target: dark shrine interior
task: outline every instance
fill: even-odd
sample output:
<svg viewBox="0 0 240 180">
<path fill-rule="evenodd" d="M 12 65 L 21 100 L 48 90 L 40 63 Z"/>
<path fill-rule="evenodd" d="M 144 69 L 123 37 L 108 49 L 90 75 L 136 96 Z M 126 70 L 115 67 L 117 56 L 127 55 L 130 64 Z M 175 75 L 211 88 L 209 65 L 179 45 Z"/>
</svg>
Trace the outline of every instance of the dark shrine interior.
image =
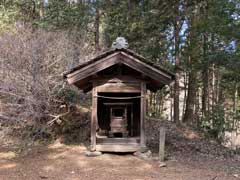
<svg viewBox="0 0 240 180">
<path fill-rule="evenodd" d="M 98 93 L 98 114 L 97 112 L 98 118 L 98 127 L 97 134 L 100 136 L 106 137 L 110 137 L 111 125 L 110 127 L 111 121 L 111 116 L 119 117 L 124 116 L 124 112 L 126 109 L 127 126 L 126 128 L 128 132 L 127 137 L 139 137 L 140 135 L 140 102 L 141 98 L 140 97 L 140 93 Z M 115 134 L 111 137 L 123 137 L 123 133 L 113 133 Z"/>
</svg>

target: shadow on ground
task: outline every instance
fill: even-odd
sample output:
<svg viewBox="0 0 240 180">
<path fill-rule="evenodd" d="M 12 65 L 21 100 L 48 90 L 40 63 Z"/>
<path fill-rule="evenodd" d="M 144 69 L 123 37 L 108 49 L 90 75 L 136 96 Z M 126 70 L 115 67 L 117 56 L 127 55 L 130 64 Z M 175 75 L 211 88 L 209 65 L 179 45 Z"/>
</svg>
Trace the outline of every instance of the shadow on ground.
<svg viewBox="0 0 240 180">
<path fill-rule="evenodd" d="M 199 179 L 203 180 L 218 179 L 216 180 L 236 179 L 235 177 L 228 175 L 222 171 L 214 171 L 207 168 L 201 168 L 201 167 L 212 164 L 203 164 L 198 168 L 176 161 L 167 161 L 167 167 L 159 169 L 157 161 L 150 160 L 148 161 L 140 159 L 130 154 L 103 154 L 102 156 L 94 157 L 86 157 L 85 154 L 86 149 L 85 146 L 79 145 L 66 145 L 56 142 L 47 146 L 32 147 L 26 155 L 17 155 L 9 149 L 5 148 L 0 148 L 0 180 L 7 180 L 11 179 L 22 180 L 48 179 L 67 180 L 65 179 L 76 180 L 83 179 L 90 180 L 94 179 L 101 180 L 125 180 L 155 179 L 168 180 L 195 180 Z"/>
</svg>

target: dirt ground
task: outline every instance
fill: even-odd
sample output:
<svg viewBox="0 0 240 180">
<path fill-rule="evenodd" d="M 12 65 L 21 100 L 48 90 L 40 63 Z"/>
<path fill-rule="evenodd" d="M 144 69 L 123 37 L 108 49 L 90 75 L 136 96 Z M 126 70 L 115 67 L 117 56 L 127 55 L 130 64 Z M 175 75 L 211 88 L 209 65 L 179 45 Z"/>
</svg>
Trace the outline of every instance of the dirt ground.
<svg viewBox="0 0 240 180">
<path fill-rule="evenodd" d="M 94 179 L 101 180 L 146 180 L 150 179 L 167 180 L 232 180 L 240 179 L 240 175 L 227 172 L 222 167 L 226 166 L 228 162 L 224 161 L 217 161 L 198 160 L 194 161 L 170 159 L 166 161 L 167 167 L 159 167 L 159 164 L 157 160 L 143 160 L 131 154 L 107 154 L 107 153 L 97 157 L 86 157 L 85 154 L 86 149 L 84 146 L 76 145 L 64 145 L 57 142 L 47 146 L 40 146 L 29 149 L 28 153 L 17 155 L 14 150 L 6 147 L 0 147 L 0 180 L 39 180 L 43 179 L 56 180 L 90 180 Z M 234 164 L 231 162 L 230 164 L 240 168 L 240 164 Z"/>
</svg>

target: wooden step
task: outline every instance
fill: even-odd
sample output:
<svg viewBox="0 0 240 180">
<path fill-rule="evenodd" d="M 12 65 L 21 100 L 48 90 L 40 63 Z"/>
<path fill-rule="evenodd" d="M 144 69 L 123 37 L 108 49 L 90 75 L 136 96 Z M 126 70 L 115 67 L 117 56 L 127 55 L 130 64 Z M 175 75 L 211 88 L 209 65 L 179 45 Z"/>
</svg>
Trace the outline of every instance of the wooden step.
<svg viewBox="0 0 240 180">
<path fill-rule="evenodd" d="M 101 144 L 97 144 L 96 146 L 96 150 L 98 151 L 105 152 L 135 152 L 139 150 L 140 148 L 140 144 L 138 143 L 122 143 L 118 144 L 114 143 L 105 143 Z"/>
<path fill-rule="evenodd" d="M 112 144 L 116 143 L 118 144 L 125 143 L 140 143 L 140 138 L 97 138 L 97 143 L 114 143 Z"/>
</svg>

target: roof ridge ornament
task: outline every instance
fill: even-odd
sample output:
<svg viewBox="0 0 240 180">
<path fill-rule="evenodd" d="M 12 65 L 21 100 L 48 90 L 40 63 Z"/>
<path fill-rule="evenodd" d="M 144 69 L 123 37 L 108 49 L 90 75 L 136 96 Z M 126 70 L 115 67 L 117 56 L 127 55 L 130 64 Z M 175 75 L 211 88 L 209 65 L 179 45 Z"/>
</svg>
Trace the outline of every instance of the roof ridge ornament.
<svg viewBox="0 0 240 180">
<path fill-rule="evenodd" d="M 112 44 L 112 48 L 115 49 L 119 49 L 128 48 L 128 43 L 126 39 L 127 38 L 121 37 L 117 37 L 116 39 Z"/>
</svg>

